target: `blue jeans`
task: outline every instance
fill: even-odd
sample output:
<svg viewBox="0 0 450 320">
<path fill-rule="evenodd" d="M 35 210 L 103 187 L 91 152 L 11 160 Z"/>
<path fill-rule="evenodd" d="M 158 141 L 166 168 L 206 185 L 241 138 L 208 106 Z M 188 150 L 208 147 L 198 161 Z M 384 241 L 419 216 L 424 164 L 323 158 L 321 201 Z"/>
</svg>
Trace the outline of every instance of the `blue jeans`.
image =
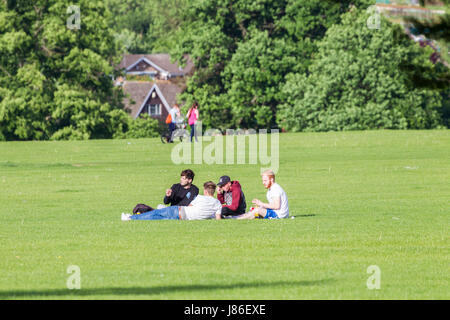
<svg viewBox="0 0 450 320">
<path fill-rule="evenodd" d="M 147 212 L 140 214 L 138 214 L 130 216 L 131 220 L 175 220 L 179 219 L 179 207 L 177 206 L 171 206 L 169 207 L 168 207 Z"/>
<path fill-rule="evenodd" d="M 191 129 L 190 136 L 190 141 L 192 142 L 194 135 L 195 137 L 195 141 L 198 142 L 196 128 L 196 124 L 192 124 L 191 126 L 190 124 Z"/>
</svg>

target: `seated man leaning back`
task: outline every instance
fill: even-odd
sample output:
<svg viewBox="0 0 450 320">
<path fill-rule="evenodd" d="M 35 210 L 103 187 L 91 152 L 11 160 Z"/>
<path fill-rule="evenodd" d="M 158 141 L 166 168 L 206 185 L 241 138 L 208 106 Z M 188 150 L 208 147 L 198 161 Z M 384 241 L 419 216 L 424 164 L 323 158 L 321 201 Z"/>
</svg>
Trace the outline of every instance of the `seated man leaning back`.
<svg viewBox="0 0 450 320">
<path fill-rule="evenodd" d="M 214 196 L 216 185 L 212 181 L 204 182 L 203 195 L 199 195 L 187 206 L 172 206 L 143 213 L 138 215 L 134 215 L 122 213 L 122 221 L 133 220 L 194 220 L 217 219 L 221 219 L 221 213 L 222 205 Z"/>
</svg>

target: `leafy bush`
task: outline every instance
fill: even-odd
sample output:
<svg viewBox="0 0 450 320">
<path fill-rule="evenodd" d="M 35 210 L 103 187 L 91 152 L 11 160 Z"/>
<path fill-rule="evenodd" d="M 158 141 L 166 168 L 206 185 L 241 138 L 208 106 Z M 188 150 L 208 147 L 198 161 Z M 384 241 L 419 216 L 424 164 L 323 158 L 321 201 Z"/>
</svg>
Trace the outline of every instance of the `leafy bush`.
<svg viewBox="0 0 450 320">
<path fill-rule="evenodd" d="M 134 120 L 131 120 L 130 129 L 125 133 L 124 138 L 149 138 L 158 137 L 160 133 L 159 132 L 159 121 L 153 118 L 148 115 L 144 115 Z"/>
<path fill-rule="evenodd" d="M 313 55 L 317 50 L 315 43 L 321 39 L 329 27 L 339 22 L 342 13 L 348 11 L 350 7 L 366 8 L 374 2 L 370 0 L 350 0 L 334 1 L 312 0 L 282 0 L 278 1 L 258 0 L 192 0 L 183 17 L 183 22 L 179 30 L 179 40 L 172 50 L 172 56 L 181 61 L 187 53 L 195 64 L 195 74 L 189 79 L 186 91 L 179 97 L 189 105 L 194 100 L 198 101 L 204 128 L 267 128 L 274 126 L 278 105 L 285 102 L 281 93 L 287 73 L 305 73 Z"/>
<path fill-rule="evenodd" d="M 380 128 L 391 129 L 424 129 L 441 127 L 442 122 L 440 111 L 442 104 L 442 98 L 438 91 L 410 88 L 408 76 L 401 70 L 400 65 L 405 62 L 419 66 L 425 65 L 433 71 L 434 67 L 428 58 L 430 54 L 426 49 L 421 48 L 404 34 L 400 26 L 392 24 L 383 18 L 380 29 L 369 29 L 366 24 L 370 14 L 356 9 L 343 15 L 342 23 L 331 27 L 327 32 L 325 37 L 318 45 L 319 50 L 309 70 L 309 75 L 299 74 L 289 75 L 283 89 L 285 103 L 280 106 L 277 116 L 278 125 L 285 129 L 297 131 L 359 130 Z"/>
<path fill-rule="evenodd" d="M 67 126 L 62 129 L 59 130 L 52 135 L 51 140 L 88 140 L 89 138 L 89 134 L 85 132 L 83 132 L 71 126 Z"/>
<path fill-rule="evenodd" d="M 114 110 L 122 111 L 122 94 L 118 88 L 113 86 L 111 77 L 115 72 L 113 65 L 118 58 L 112 32 L 107 24 L 105 7 L 102 1 L 94 0 L 81 0 L 76 2 L 81 12 L 81 23 L 79 29 L 66 28 L 67 9 L 74 1 L 64 0 L 53 1 L 35 0 L 0 1 L 0 125 L 3 137 L 8 140 L 82 139 L 97 138 L 112 138 L 117 126 L 117 115 Z M 116 116 L 115 125 L 112 125 L 112 116 Z"/>
</svg>

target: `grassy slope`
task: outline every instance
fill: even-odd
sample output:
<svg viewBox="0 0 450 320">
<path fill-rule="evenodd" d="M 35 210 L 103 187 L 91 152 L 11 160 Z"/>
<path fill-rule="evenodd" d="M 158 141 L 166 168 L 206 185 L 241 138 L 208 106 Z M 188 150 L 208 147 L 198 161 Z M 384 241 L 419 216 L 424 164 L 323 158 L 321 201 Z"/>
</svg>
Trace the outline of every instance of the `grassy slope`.
<svg viewBox="0 0 450 320">
<path fill-rule="evenodd" d="M 265 191 L 259 179 L 259 165 L 173 165 L 170 159 L 171 145 L 163 145 L 155 139 L 75 142 L 16 142 L 0 143 L 0 299 L 20 298 L 151 299 L 436 299 L 449 299 L 449 255 L 450 131 L 380 131 L 371 132 L 284 134 L 280 136 L 280 169 L 277 180 L 287 191 L 294 220 L 272 221 L 187 221 L 121 222 L 119 213 L 131 210 L 136 203 L 142 202 L 155 206 L 162 201 L 164 190 L 177 181 L 181 170 L 190 166 L 196 173 L 195 182 L 199 187 L 206 180 L 216 181 L 223 173 L 239 179 L 244 189 L 248 203 L 255 197 L 265 200 Z M 81 269 L 81 291 L 69 291 L 66 287 L 68 265 L 78 265 Z M 366 268 L 377 264 L 381 270 L 381 290 L 368 290 Z"/>
</svg>

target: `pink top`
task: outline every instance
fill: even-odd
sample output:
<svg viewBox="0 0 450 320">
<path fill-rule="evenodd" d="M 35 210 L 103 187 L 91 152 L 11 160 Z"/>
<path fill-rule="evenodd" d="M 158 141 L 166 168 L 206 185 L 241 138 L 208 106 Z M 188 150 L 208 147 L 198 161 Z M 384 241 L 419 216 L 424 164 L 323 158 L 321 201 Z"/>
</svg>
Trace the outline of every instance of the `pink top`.
<svg viewBox="0 0 450 320">
<path fill-rule="evenodd" d="M 191 125 L 195 124 L 198 119 L 198 109 L 191 109 L 191 110 L 188 120 L 188 124 Z"/>
</svg>

